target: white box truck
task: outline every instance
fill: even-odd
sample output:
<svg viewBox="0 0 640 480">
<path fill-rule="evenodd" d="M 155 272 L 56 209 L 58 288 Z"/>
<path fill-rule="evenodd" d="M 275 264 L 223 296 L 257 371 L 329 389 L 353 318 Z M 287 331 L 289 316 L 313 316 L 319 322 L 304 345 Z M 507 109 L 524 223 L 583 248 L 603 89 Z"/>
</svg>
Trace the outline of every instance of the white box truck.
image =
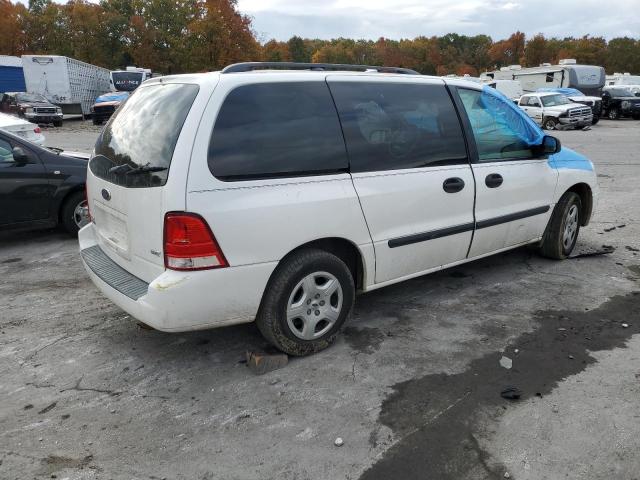
<svg viewBox="0 0 640 480">
<path fill-rule="evenodd" d="M 39 93 L 46 97 L 49 101 L 61 108 L 64 114 L 80 114 L 84 116 L 90 115 L 91 107 L 98 96 L 110 91 L 110 70 L 67 57 L 54 55 L 22 55 L 23 68 L 27 92 L 32 93 Z"/>
</svg>

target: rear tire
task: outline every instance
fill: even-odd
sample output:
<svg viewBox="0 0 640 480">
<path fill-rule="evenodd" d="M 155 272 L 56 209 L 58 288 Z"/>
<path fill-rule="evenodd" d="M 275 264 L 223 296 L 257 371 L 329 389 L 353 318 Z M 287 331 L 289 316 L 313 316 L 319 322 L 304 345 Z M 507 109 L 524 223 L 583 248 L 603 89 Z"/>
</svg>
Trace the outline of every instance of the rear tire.
<svg viewBox="0 0 640 480">
<path fill-rule="evenodd" d="M 544 119 L 543 123 L 542 128 L 546 130 L 555 130 L 557 126 L 558 122 L 555 118 L 551 117 L 548 117 Z"/>
<path fill-rule="evenodd" d="M 93 115 L 92 120 L 93 125 L 102 125 L 103 122 L 102 119 L 98 118 L 94 116 Z"/>
<path fill-rule="evenodd" d="M 580 228 L 580 222 L 582 214 L 582 206 L 580 197 L 575 192 L 566 192 L 557 204 L 554 210 L 546 230 L 539 250 L 542 256 L 553 259 L 559 260 L 566 259 L 571 253 L 575 246 L 578 236 Z"/>
<path fill-rule="evenodd" d="M 64 202 L 61 209 L 61 222 L 63 227 L 69 234 L 74 236 L 78 234 L 79 229 L 88 223 L 88 219 L 87 204 L 84 192 L 79 191 L 71 194 Z"/>
<path fill-rule="evenodd" d="M 318 352 L 330 346 L 335 340 L 337 334 L 352 310 L 355 296 L 355 287 L 352 273 L 346 264 L 338 257 L 325 251 L 316 249 L 304 249 L 292 254 L 281 262 L 267 285 L 256 320 L 257 326 L 264 337 L 279 350 L 294 356 L 303 356 Z"/>
</svg>

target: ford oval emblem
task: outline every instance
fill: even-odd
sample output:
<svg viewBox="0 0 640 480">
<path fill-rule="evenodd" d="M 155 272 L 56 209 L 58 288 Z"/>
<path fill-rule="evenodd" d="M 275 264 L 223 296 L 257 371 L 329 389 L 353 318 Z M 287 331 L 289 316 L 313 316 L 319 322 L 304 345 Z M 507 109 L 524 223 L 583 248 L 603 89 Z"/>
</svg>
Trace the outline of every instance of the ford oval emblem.
<svg viewBox="0 0 640 480">
<path fill-rule="evenodd" d="M 111 195 L 109 191 L 106 189 L 102 189 L 101 194 L 104 200 L 108 201 L 111 199 Z"/>
</svg>

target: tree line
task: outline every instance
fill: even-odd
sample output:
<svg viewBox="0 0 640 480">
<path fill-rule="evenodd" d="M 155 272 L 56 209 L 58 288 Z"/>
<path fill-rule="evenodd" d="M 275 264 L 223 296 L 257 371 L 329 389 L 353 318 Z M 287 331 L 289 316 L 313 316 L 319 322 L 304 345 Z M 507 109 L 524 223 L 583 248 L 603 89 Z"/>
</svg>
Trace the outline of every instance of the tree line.
<svg viewBox="0 0 640 480">
<path fill-rule="evenodd" d="M 603 37 L 549 38 L 539 34 L 527 39 L 522 32 L 516 32 L 506 39 L 495 41 L 488 35 L 469 36 L 452 33 L 441 36 L 422 36 L 412 39 L 359 40 L 346 38 L 327 40 L 292 37 L 287 41 L 260 41 L 252 27 L 252 19 L 238 10 L 236 0 L 101 0 L 98 4 L 83 0 L 69 0 L 65 5 L 49 0 L 29 0 L 28 6 L 8 0 L 0 0 L 0 54 L 8 55 L 37 54 L 55 54 L 68 56 L 111 69 L 132 65 L 142 66 L 165 74 L 217 70 L 231 63 L 243 61 L 278 61 L 348 63 L 405 67 L 427 74 L 467 74 L 475 76 L 483 71 L 513 64 L 536 66 L 544 62 L 555 63 L 562 58 L 574 58 L 580 63 L 604 66 L 608 73 L 619 72 L 640 73 L 640 39 L 624 37 L 607 40 Z"/>
</svg>

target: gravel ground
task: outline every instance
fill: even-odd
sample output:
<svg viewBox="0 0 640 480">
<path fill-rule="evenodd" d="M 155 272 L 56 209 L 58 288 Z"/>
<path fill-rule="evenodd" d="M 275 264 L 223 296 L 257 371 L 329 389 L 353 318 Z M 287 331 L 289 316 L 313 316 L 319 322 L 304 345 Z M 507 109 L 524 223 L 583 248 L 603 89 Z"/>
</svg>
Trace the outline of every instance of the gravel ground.
<svg viewBox="0 0 640 480">
<path fill-rule="evenodd" d="M 581 231 L 577 253 L 600 251 L 605 244 L 615 248 L 614 253 L 556 262 L 544 259 L 524 248 L 359 296 L 353 317 L 335 346 L 315 356 L 291 360 L 287 367 L 261 376 L 254 376 L 243 362 L 246 350 L 265 346 L 254 324 L 183 334 L 168 334 L 142 329 L 127 315 L 101 296 L 88 280 L 78 259 L 77 242 L 57 231 L 1 234 L 0 252 L 0 398 L 0 478 L 137 479 L 432 479 L 436 480 L 504 478 L 527 479 L 640 479 L 640 242 L 640 121 L 603 121 L 590 131 L 557 132 L 563 143 L 589 156 L 597 166 L 601 190 L 600 204 L 591 225 Z M 69 121 L 62 128 L 45 130 L 48 145 L 90 152 L 99 130 L 88 122 Z M 504 400 L 499 393 L 508 385 L 523 392 L 519 401 Z M 513 363 L 509 371 L 499 365 L 505 356 Z M 343 437 L 344 446 L 334 447 L 335 437 Z"/>
</svg>

